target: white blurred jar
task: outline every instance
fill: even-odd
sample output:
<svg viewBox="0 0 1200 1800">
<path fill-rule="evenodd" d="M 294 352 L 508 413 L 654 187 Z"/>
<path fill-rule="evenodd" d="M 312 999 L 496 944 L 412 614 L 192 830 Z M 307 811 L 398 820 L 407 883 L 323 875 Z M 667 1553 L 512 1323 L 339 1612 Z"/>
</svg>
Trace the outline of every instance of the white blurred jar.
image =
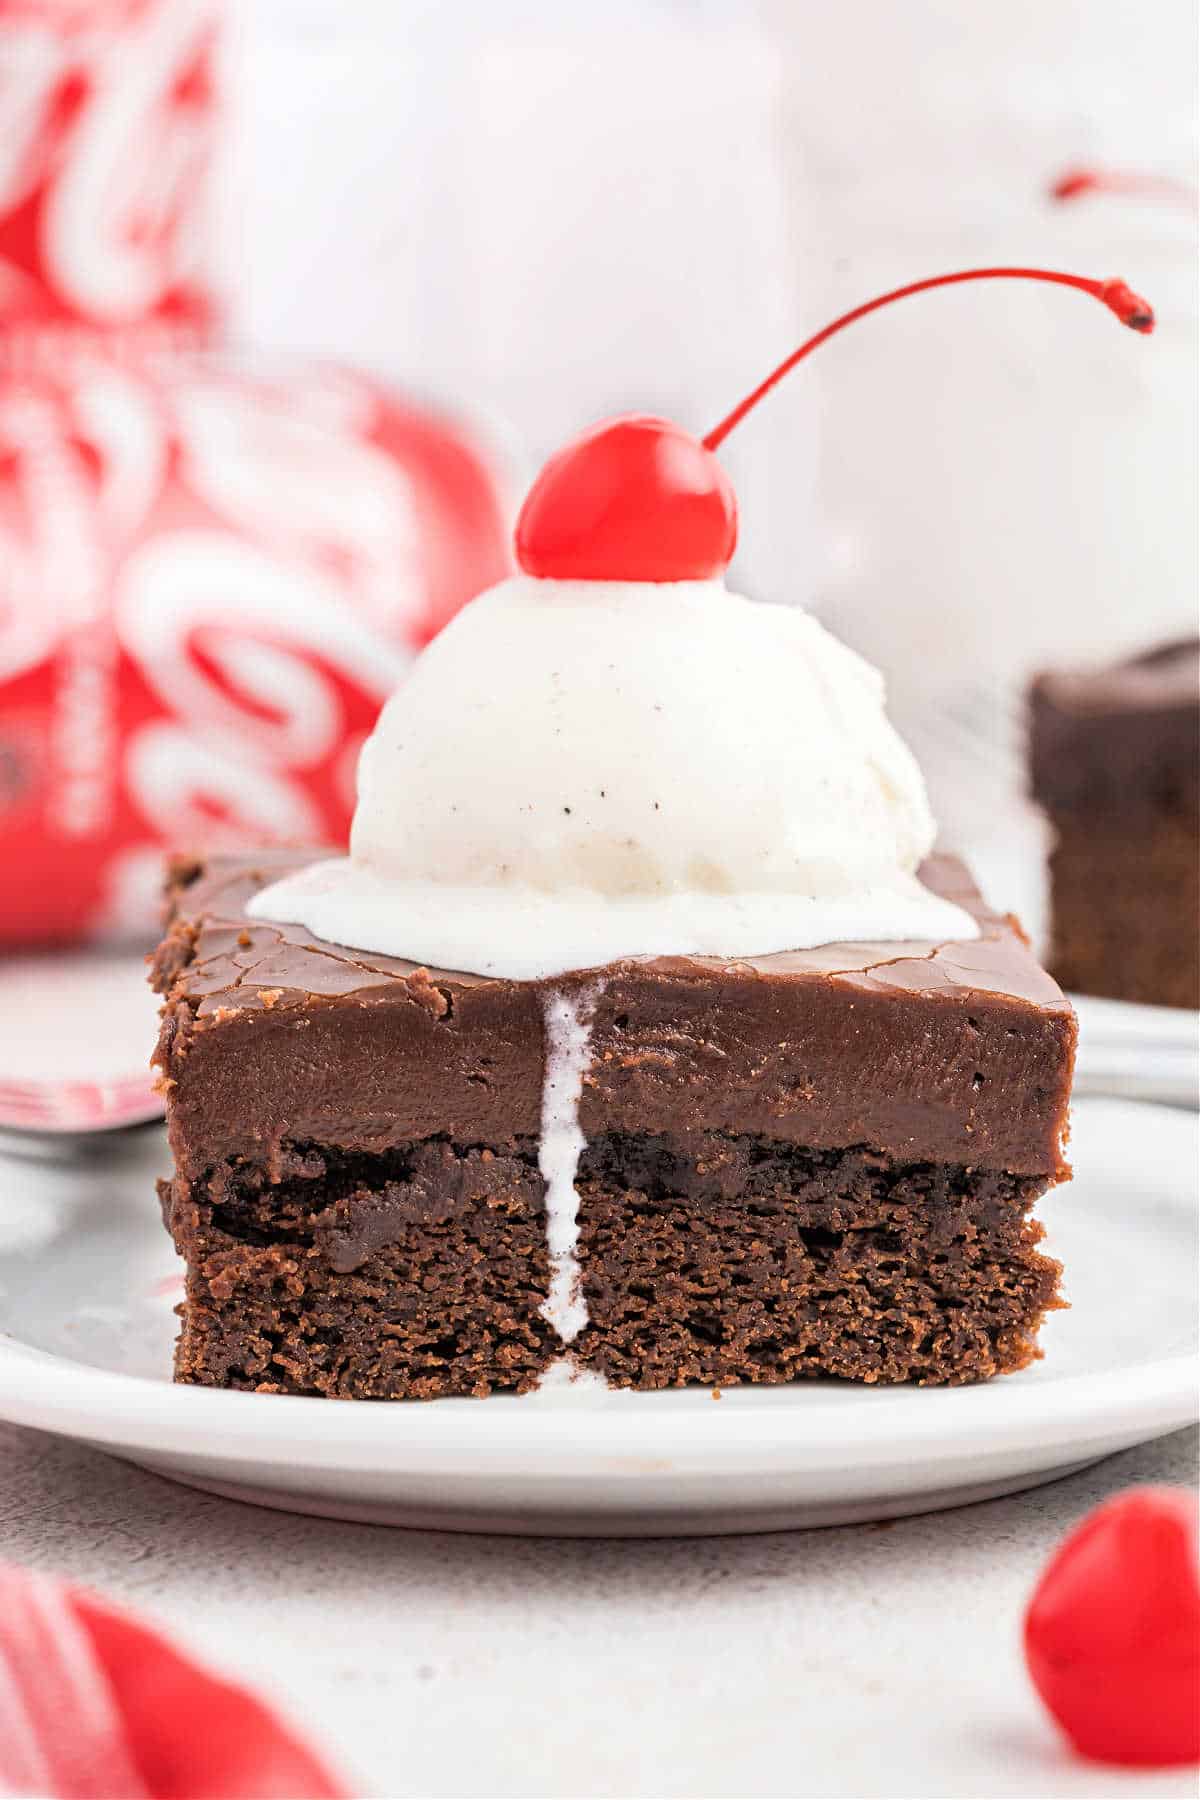
<svg viewBox="0 0 1200 1800">
<path fill-rule="evenodd" d="M 842 0 L 792 63 L 787 107 L 795 153 L 809 164 L 832 254 L 824 309 L 830 316 L 881 291 L 933 273 L 982 265 L 1030 265 L 1124 278 L 1155 305 L 1159 328 L 1148 340 L 1126 330 L 1088 297 L 1042 284 L 980 283 L 918 296 L 857 325 L 821 352 L 822 421 L 818 509 L 826 547 L 818 608 L 828 624 L 885 670 L 894 718 L 922 761 L 945 838 L 986 854 L 1024 827 L 1021 703 L 1029 669 L 1045 661 L 1099 658 L 1194 626 L 1196 586 L 1196 225 L 1185 209 L 1157 199 L 1097 195 L 1061 205 L 1048 199 L 1049 182 L 1067 165 L 1090 161 L 1189 175 L 1194 159 L 1192 4 L 1169 0 L 1141 15 L 1135 44 L 1122 0 L 1048 0 L 1040 7 L 964 8 L 947 0 L 910 0 L 903 9 Z M 801 12 L 786 0 L 762 0 L 780 41 L 794 40 Z"/>
<path fill-rule="evenodd" d="M 703 433 L 795 345 L 816 300 L 802 294 L 793 243 L 811 205 L 802 173 L 783 160 L 780 65 L 752 12 L 700 0 L 606 0 L 603 6 L 563 6 L 559 0 L 459 0 L 451 7 L 420 0 L 260 0 L 245 12 L 232 62 L 232 121 L 225 237 L 234 327 L 242 337 L 300 352 L 331 350 L 507 422 L 531 467 L 590 422 L 618 410 L 660 411 Z M 742 546 L 734 578 L 763 597 L 810 600 L 816 557 L 811 525 L 816 405 L 793 392 L 772 398 L 724 456 L 742 501 Z"/>
<path fill-rule="evenodd" d="M 962 841 L 1020 786 L 1019 698 L 1029 670 L 1044 662 L 1098 659 L 1185 630 L 1194 622 L 1196 591 L 1196 310 L 1185 221 L 1144 217 L 1104 233 L 1098 201 L 1092 217 L 1059 215 L 1000 243 L 980 232 L 890 259 L 855 259 L 863 293 L 936 268 L 1020 261 L 1127 279 L 1155 305 L 1159 328 L 1148 340 L 1122 330 L 1104 308 L 1077 294 L 1040 285 L 982 284 L 920 296 L 866 323 L 827 370 L 821 493 L 830 555 L 821 609 L 833 628 L 885 668 L 896 719 L 924 762 L 944 828 Z"/>
</svg>

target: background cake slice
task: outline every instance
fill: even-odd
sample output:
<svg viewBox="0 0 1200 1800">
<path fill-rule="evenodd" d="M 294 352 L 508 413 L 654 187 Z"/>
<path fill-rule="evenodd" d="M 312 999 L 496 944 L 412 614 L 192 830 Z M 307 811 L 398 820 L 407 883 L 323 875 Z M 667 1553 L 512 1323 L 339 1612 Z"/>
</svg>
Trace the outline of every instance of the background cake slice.
<svg viewBox="0 0 1200 1800">
<path fill-rule="evenodd" d="M 1031 783 L 1034 797 L 1050 819 L 1055 839 L 1050 857 L 1051 967 L 1065 987 L 1081 993 L 1180 1007 L 1200 1006 L 1200 639 L 1164 645 L 1105 669 L 1048 672 L 1035 679 L 1031 695 Z"/>
</svg>

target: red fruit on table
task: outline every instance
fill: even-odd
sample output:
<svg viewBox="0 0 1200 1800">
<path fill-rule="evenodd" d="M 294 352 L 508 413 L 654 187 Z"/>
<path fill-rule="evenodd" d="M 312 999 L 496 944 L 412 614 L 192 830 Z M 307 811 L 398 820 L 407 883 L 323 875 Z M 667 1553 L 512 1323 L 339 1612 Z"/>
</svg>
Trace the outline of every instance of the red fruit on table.
<svg viewBox="0 0 1200 1800">
<path fill-rule="evenodd" d="M 1065 1539 L 1044 1571 L 1027 1611 L 1024 1633 L 1026 1658 L 1034 1684 L 1050 1711 L 1080 1753 L 1097 1761 L 1134 1766 L 1168 1766 L 1200 1762 L 1200 1570 L 1195 1499 L 1183 1489 L 1133 1488 L 1096 1509 Z"/>
<path fill-rule="evenodd" d="M 1154 329 L 1153 309 L 1120 280 L 1104 281 L 1053 271 L 1000 267 L 956 272 L 919 280 L 862 304 L 830 323 L 798 348 L 701 441 L 667 419 L 637 413 L 598 423 L 551 457 L 531 487 L 517 522 L 515 541 L 518 564 L 530 576 L 568 580 L 663 582 L 704 579 L 719 575 L 732 558 L 737 538 L 737 504 L 731 485 L 713 453 L 728 434 L 788 372 L 824 342 L 855 321 L 895 301 L 935 288 L 976 280 L 1022 279 L 1073 287 L 1103 302 L 1125 326 L 1146 334 Z"/>
</svg>

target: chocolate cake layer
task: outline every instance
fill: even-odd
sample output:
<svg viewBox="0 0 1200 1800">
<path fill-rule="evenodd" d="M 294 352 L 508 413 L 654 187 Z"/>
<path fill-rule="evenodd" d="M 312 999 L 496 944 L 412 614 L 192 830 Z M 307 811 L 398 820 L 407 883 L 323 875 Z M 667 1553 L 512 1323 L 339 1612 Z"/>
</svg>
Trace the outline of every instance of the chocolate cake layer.
<svg viewBox="0 0 1200 1800">
<path fill-rule="evenodd" d="M 1037 1252 L 1043 1229 L 1026 1216 L 1046 1181 L 945 1165 L 897 1164 L 863 1149 L 819 1153 L 746 1137 L 721 1141 L 708 1136 L 698 1144 L 607 1138 L 589 1146 L 579 1176 L 582 1260 L 590 1324 L 574 1349 L 580 1362 L 599 1371 L 611 1385 L 659 1388 L 689 1384 L 777 1383 L 821 1375 L 870 1383 L 963 1383 L 1017 1370 L 1037 1357 L 1036 1334 L 1046 1311 L 1056 1305 L 1060 1265 Z"/>
<path fill-rule="evenodd" d="M 590 1321 L 571 1350 L 614 1385 L 659 1388 L 698 1382 L 724 1386 L 830 1376 L 869 1382 L 963 1382 L 1015 1370 L 1036 1355 L 1035 1330 L 1055 1299 L 1058 1265 L 1037 1253 L 1041 1229 L 1026 1214 L 1047 1181 L 941 1165 L 898 1165 L 869 1150 L 817 1152 L 765 1139 L 709 1133 L 651 1139 L 611 1132 L 588 1144 L 579 1173 L 582 1264 Z M 549 1284 L 535 1144 L 526 1141 L 510 1157 L 439 1141 L 376 1157 L 332 1155 L 314 1146 L 287 1146 L 274 1185 L 259 1171 L 226 1164 L 201 1184 L 162 1183 L 164 1215 L 190 1271 L 176 1370 L 181 1380 L 207 1385 L 381 1399 L 527 1390 L 562 1350 L 538 1311 Z"/>
<path fill-rule="evenodd" d="M 1035 961 L 1015 923 L 987 910 L 960 864 L 936 858 L 922 872 L 929 886 L 974 912 L 981 926 L 979 940 L 935 945 L 842 945 L 731 962 L 697 958 L 634 960 L 604 970 L 581 1106 L 583 1132 L 652 1135 L 708 1130 L 755 1135 L 821 1150 L 859 1144 L 900 1159 L 996 1168 L 1020 1175 L 1060 1176 L 1076 1022 L 1067 1001 Z M 172 923 L 155 959 L 154 980 L 166 999 L 157 1060 L 166 1086 L 170 1137 L 178 1174 L 190 1181 L 231 1157 L 276 1170 L 285 1140 L 374 1153 L 434 1136 L 503 1150 L 538 1133 L 544 1060 L 542 1007 L 547 988 L 587 988 L 595 972 L 548 983 L 503 981 L 433 970 L 320 942 L 302 928 L 247 920 L 243 905 L 253 891 L 310 858 L 293 851 L 177 869 Z"/>
<path fill-rule="evenodd" d="M 1030 768 L 1033 796 L 1049 817 L 1055 839 L 1050 859 L 1051 966 L 1061 983 L 1079 992 L 1144 1003 L 1194 1007 L 1200 1004 L 1200 639 L 1167 645 L 1106 669 L 1044 674 L 1031 690 Z"/>
<path fill-rule="evenodd" d="M 159 1184 L 164 1218 L 189 1271 L 175 1366 L 178 1380 L 201 1385 L 355 1398 L 424 1398 L 529 1388 L 559 1350 L 553 1331 L 538 1313 L 551 1279 L 543 1226 L 542 1185 L 533 1154 L 500 1158 L 483 1149 L 456 1150 L 444 1142 L 381 1158 L 340 1158 L 314 1148 L 284 1151 L 274 1184 L 259 1170 L 224 1166 L 195 1186 L 177 1179 Z"/>
<path fill-rule="evenodd" d="M 1052 816 L 1083 814 L 1088 818 L 1107 817 L 1127 825 L 1151 812 L 1162 812 L 1195 825 L 1200 808 L 1200 638 L 1166 644 L 1104 669 L 1047 671 L 1036 678 L 1030 692 L 1030 773 L 1033 796 Z"/>
<path fill-rule="evenodd" d="M 1093 830 L 1073 819 L 1059 828 L 1049 863 L 1052 901 L 1051 958 L 1059 981 L 1076 992 L 1140 1003 L 1186 1008 L 1200 1007 L 1200 838 L 1177 820 L 1165 819 L 1136 831 L 1099 826 Z"/>
</svg>

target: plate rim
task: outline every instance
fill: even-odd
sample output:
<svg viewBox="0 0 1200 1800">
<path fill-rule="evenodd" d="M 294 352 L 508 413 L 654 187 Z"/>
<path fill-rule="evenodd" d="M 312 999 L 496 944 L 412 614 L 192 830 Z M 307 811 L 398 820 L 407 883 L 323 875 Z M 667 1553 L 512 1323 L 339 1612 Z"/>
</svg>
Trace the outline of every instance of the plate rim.
<svg viewBox="0 0 1200 1800">
<path fill-rule="evenodd" d="M 851 1462 L 858 1472 L 947 1452 L 985 1456 L 1042 1440 L 1065 1462 L 1081 1445 L 1136 1441 L 1189 1425 L 1200 1413 L 1200 1361 L 1191 1345 L 1105 1371 L 1086 1370 L 1041 1381 L 1015 1375 L 955 1388 L 822 1382 L 819 1411 L 806 1404 L 817 1382 L 734 1386 L 706 1406 L 702 1387 L 687 1407 L 660 1405 L 667 1396 L 617 1391 L 590 1405 L 569 1395 L 493 1396 L 491 1406 L 470 1398 L 407 1402 L 336 1402 L 323 1397 L 247 1393 L 178 1385 L 168 1379 L 108 1369 L 37 1346 L 0 1328 L 0 1419 L 123 1452 L 194 1457 L 210 1453 L 239 1463 L 419 1473 L 466 1463 L 481 1477 L 524 1470 L 533 1478 L 592 1471 L 644 1473 L 647 1467 L 713 1471 L 715 1457 L 731 1457 L 731 1473 L 821 1471 Z M 1096 1096 L 1082 1100 L 1080 1111 L 1126 1113 L 1145 1126 L 1158 1114 L 1169 1133 L 1195 1132 L 1195 1116 L 1162 1105 Z M 1182 1179 L 1166 1201 L 1182 1220 L 1191 1217 Z"/>
<path fill-rule="evenodd" d="M 739 1471 L 784 1469 L 840 1466 L 851 1455 L 856 1468 L 885 1467 L 953 1445 L 959 1455 L 1008 1449 L 1058 1430 L 1057 1451 L 1131 1429 L 1147 1436 L 1188 1425 L 1200 1414 L 1200 1379 L 1195 1356 L 1187 1351 L 1098 1375 L 1085 1373 L 1032 1385 L 1011 1376 L 960 1388 L 851 1387 L 835 1407 L 823 1407 L 814 1434 L 804 1434 L 806 1382 L 731 1389 L 714 1406 L 674 1410 L 651 1408 L 649 1395 L 631 1395 L 628 1411 L 619 1395 L 596 1407 L 499 1395 L 487 1409 L 468 1398 L 409 1403 L 336 1401 L 310 1396 L 268 1395 L 199 1388 L 96 1368 L 37 1350 L 3 1333 L 0 1337 L 0 1418 L 109 1447 L 188 1456 L 218 1441 L 222 1458 L 350 1469 L 401 1467 L 406 1456 L 468 1458 L 481 1474 L 513 1465 L 559 1471 L 569 1462 L 710 1464 L 714 1454 L 737 1452 Z M 766 1397 L 765 1403 L 740 1405 L 737 1397 Z M 881 1414 L 873 1430 L 868 1407 Z"/>
<path fill-rule="evenodd" d="M 1107 996 L 1082 994 L 1074 990 L 1066 990 L 1066 996 L 1080 1021 L 1081 1033 L 1105 1043 L 1135 1050 L 1153 1042 L 1154 1047 L 1195 1056 L 1200 1053 L 1200 1010 L 1123 1000 Z"/>
</svg>

